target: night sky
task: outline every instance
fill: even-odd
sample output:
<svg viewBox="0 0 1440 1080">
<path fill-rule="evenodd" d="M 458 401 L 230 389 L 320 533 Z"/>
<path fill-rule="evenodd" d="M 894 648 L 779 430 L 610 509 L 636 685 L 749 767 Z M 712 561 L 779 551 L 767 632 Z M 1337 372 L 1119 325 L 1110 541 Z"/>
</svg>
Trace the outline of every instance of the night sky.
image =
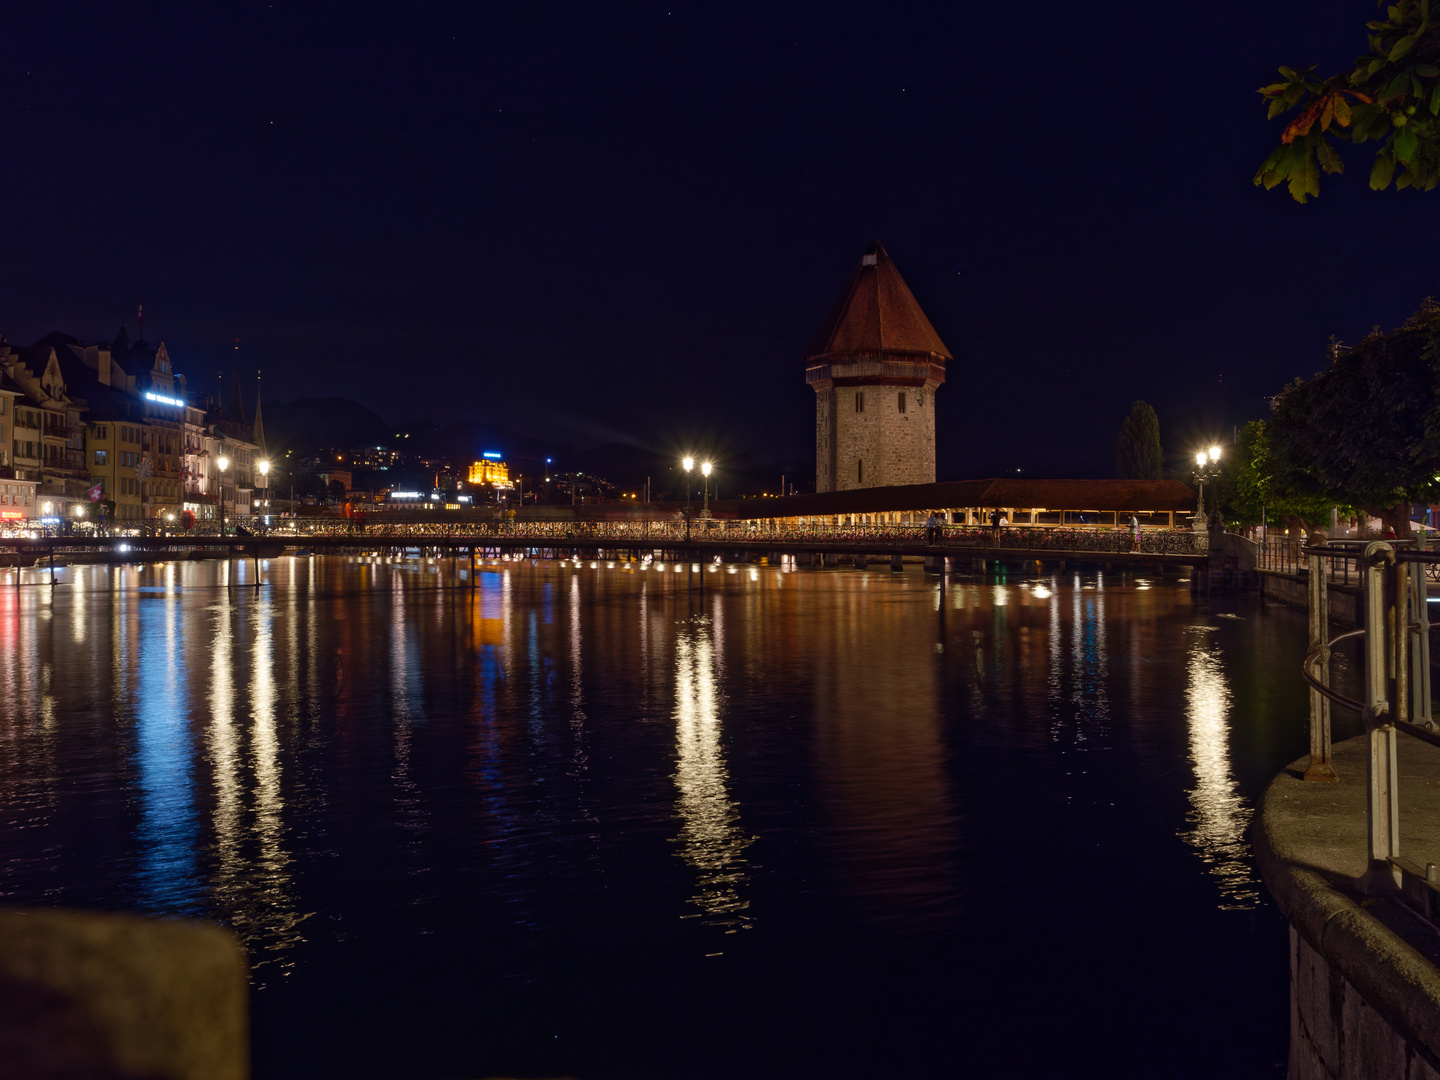
<svg viewBox="0 0 1440 1080">
<path fill-rule="evenodd" d="M 193 387 L 210 387 L 240 338 L 242 371 L 264 370 L 266 396 L 346 395 L 396 421 L 469 419 L 587 447 L 616 440 L 667 452 L 696 446 L 813 474 L 813 395 L 803 382 L 802 350 L 869 240 L 881 239 L 956 358 L 938 398 L 940 479 L 959 479 L 1021 468 L 1038 475 L 1113 475 L 1113 438 L 1133 398 L 1152 401 L 1173 455 L 1267 409 L 1263 396 L 1323 365 L 1326 341 L 1397 324 L 1440 285 L 1440 195 L 1368 191 L 1371 145 L 1349 151 L 1347 175 L 1323 179 L 1321 199 L 1303 207 L 1250 181 L 1280 133 L 1254 92 L 1284 63 L 1334 70 L 1360 51 L 1372 2 L 1265 3 L 687 5 L 678 3 L 11 5 L 7 10 L 0 333 L 22 345 L 53 329 L 108 342 L 144 297 L 147 340 L 164 340 Z"/>
</svg>

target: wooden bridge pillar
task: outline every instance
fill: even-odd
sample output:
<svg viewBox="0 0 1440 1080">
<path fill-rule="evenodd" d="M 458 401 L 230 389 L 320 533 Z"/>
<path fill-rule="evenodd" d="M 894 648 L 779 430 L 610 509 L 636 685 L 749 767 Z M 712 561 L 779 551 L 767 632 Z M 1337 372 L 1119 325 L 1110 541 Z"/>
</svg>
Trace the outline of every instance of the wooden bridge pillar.
<svg viewBox="0 0 1440 1080">
<path fill-rule="evenodd" d="M 836 553 L 824 553 L 823 558 L 823 565 L 828 568 L 834 568 L 839 566 L 839 555 Z"/>
<path fill-rule="evenodd" d="M 945 573 L 945 556 L 934 555 L 925 555 L 924 567 L 927 572 Z"/>
<path fill-rule="evenodd" d="M 903 572 L 903 556 L 899 554 L 895 554 L 891 556 L 890 565 L 891 572 Z"/>
</svg>

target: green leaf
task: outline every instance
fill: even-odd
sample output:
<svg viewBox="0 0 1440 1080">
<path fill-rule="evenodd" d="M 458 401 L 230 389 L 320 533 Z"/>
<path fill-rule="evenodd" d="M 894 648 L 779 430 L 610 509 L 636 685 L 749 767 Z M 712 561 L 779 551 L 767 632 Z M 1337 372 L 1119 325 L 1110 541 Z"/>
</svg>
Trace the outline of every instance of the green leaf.
<svg viewBox="0 0 1440 1080">
<path fill-rule="evenodd" d="M 1408 165 L 1413 161 L 1418 145 L 1418 138 L 1414 129 L 1410 127 L 1404 127 L 1396 134 L 1393 145 L 1396 157 L 1403 163 Z"/>
<path fill-rule="evenodd" d="M 1432 90 L 1429 108 L 1432 115 L 1440 115 L 1440 84 L 1436 84 L 1438 85 Z"/>
<path fill-rule="evenodd" d="M 1408 171 L 1402 173 L 1395 181 L 1397 191 L 1411 186 L 1412 182 L 1412 176 Z"/>
<path fill-rule="evenodd" d="M 1276 98 L 1270 102 L 1267 114 L 1267 119 L 1273 119 L 1278 115 L 1286 111 L 1289 107 L 1282 98 Z"/>
<path fill-rule="evenodd" d="M 1408 35 L 1399 39 L 1389 53 L 1388 58 L 1389 62 L 1395 62 L 1405 55 L 1415 43 L 1416 39 L 1416 35 Z"/>
<path fill-rule="evenodd" d="M 1372 190 L 1383 190 L 1389 186 L 1395 169 L 1395 161 L 1388 151 L 1383 151 L 1377 157 L 1372 168 L 1369 183 Z"/>
<path fill-rule="evenodd" d="M 1372 137 L 1372 130 L 1382 122 L 1388 119 L 1385 111 L 1377 106 L 1369 105 L 1359 105 L 1354 108 L 1355 120 L 1352 132 L 1353 141 L 1360 142 Z"/>
<path fill-rule="evenodd" d="M 1316 148 L 1318 160 L 1321 167 L 1326 173 L 1335 174 L 1343 172 L 1343 163 L 1338 154 L 1325 138 L 1321 137 L 1317 142 Z"/>
<path fill-rule="evenodd" d="M 1319 167 L 1314 156 L 1306 152 L 1301 168 L 1292 173 L 1288 189 L 1297 202 L 1304 204 L 1309 196 L 1319 196 Z"/>
<path fill-rule="evenodd" d="M 1309 156 L 1306 145 L 1302 142 L 1296 142 L 1284 147 L 1285 151 L 1276 167 L 1277 172 L 1284 178 L 1291 178 L 1297 173 L 1303 171 L 1305 162 Z"/>
<path fill-rule="evenodd" d="M 1334 119 L 1342 128 L 1350 125 L 1352 117 L 1351 107 L 1343 94 L 1337 94 L 1334 99 Z"/>
<path fill-rule="evenodd" d="M 1280 66 L 1277 71 L 1288 80 L 1293 80 L 1297 77 L 1297 73 L 1292 69 L 1286 66 Z"/>
<path fill-rule="evenodd" d="M 1321 131 L 1328 131 L 1333 119 L 1336 98 L 1332 95 L 1326 99 L 1324 107 L 1322 109 L 1320 117 Z"/>
<path fill-rule="evenodd" d="M 1440 67 L 1428 64 L 1421 64 L 1416 66 L 1415 73 L 1422 77 L 1431 78 L 1440 75 Z"/>
</svg>

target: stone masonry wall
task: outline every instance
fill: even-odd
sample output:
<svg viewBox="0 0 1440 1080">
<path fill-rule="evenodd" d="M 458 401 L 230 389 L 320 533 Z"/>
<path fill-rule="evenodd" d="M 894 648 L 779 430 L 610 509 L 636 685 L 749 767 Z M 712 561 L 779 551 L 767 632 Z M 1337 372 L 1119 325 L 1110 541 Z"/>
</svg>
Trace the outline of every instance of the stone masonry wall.
<svg viewBox="0 0 1440 1080">
<path fill-rule="evenodd" d="M 817 491 L 840 490 L 897 485 L 935 482 L 935 390 L 924 388 L 901 388 L 890 385 L 840 386 L 817 393 Z M 856 394 L 864 394 L 864 411 L 856 410 Z M 899 412 L 899 395 L 906 397 L 906 412 Z"/>
<path fill-rule="evenodd" d="M 826 492 L 835 490 L 835 404 L 836 391 L 830 387 L 816 389 L 816 492 Z"/>
<path fill-rule="evenodd" d="M 1291 975 L 1291 1034 L 1288 1080 L 1371 1080 L 1382 1077 L 1392 1080 L 1440 1080 L 1440 1074 L 1388 1021 L 1372 1008 L 1340 973 L 1291 926 L 1290 931 Z"/>
</svg>

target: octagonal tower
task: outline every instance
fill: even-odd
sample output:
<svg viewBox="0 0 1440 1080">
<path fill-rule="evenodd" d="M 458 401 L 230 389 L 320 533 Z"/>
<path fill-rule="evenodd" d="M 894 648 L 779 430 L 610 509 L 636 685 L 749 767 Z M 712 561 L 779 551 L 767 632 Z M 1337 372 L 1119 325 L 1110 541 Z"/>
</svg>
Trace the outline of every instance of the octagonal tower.
<svg viewBox="0 0 1440 1080">
<path fill-rule="evenodd" d="M 945 380 L 946 364 L 951 357 L 880 242 L 871 243 L 851 274 L 841 294 L 805 352 L 806 380 L 816 392 L 816 492 L 871 487 L 935 482 L 935 393 Z"/>
</svg>

